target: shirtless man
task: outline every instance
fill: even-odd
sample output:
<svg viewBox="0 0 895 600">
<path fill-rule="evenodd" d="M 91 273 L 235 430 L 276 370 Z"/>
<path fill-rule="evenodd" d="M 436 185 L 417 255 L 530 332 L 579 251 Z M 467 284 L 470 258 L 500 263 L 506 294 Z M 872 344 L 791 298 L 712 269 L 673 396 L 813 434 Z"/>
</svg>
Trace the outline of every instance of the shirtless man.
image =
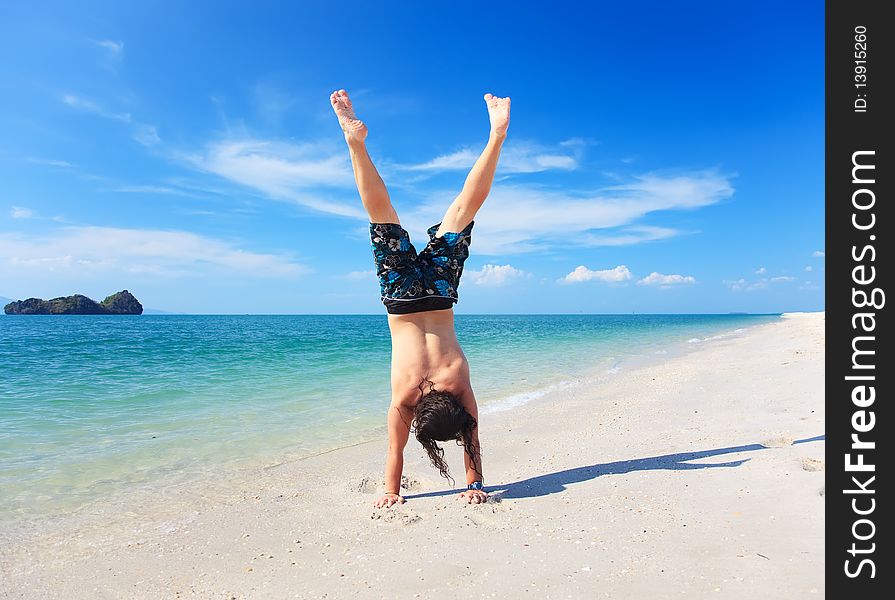
<svg viewBox="0 0 895 600">
<path fill-rule="evenodd" d="M 345 89 L 331 93 L 331 102 L 347 142 L 361 200 L 369 215 L 372 246 L 381 288 L 381 298 L 387 310 L 392 342 L 391 380 L 392 398 L 387 419 L 389 441 L 385 472 L 385 494 L 373 504 L 378 508 L 404 502 L 400 489 L 404 450 L 414 421 L 416 437 L 441 475 L 453 481 L 443 458 L 445 452 L 435 442 L 453 440 L 464 447 L 467 489 L 458 496 L 469 503 L 480 503 L 486 500 L 477 425 L 478 415 L 477 405 L 470 381 L 469 366 L 457 339 L 454 327 L 453 305 L 457 300 L 457 288 L 469 247 L 474 218 L 489 193 L 509 123 L 510 99 L 485 94 L 491 129 L 486 147 L 472 168 L 460 193 L 449 207 L 441 222 L 428 229 L 429 241 L 424 250 L 417 254 L 392 205 L 386 188 L 366 151 L 367 126 L 356 117 Z"/>
</svg>

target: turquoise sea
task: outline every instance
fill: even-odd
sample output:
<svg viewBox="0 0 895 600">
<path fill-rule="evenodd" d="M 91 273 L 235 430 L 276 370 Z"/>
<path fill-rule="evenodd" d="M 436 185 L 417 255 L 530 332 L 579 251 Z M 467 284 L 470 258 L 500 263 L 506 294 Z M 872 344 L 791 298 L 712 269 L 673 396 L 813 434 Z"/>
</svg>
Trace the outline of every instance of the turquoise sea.
<svg viewBox="0 0 895 600">
<path fill-rule="evenodd" d="M 390 338 L 385 314 L 381 315 L 216 316 L 212 315 L 69 316 L 0 316 L 0 523 L 70 511 L 126 487 L 167 477 L 197 477 L 208 471 L 287 460 L 382 436 L 389 399 Z M 657 359 L 706 339 L 777 319 L 779 315 L 456 315 L 457 333 L 471 366 L 474 387 L 482 412 L 505 410 L 571 382 L 603 377 L 649 356 Z"/>
</svg>

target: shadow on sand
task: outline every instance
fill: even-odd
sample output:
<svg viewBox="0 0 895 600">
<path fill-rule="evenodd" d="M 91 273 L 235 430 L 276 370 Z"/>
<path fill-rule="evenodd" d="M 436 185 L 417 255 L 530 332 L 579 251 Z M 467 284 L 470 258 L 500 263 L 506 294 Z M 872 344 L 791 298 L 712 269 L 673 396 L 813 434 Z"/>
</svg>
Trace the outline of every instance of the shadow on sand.
<svg viewBox="0 0 895 600">
<path fill-rule="evenodd" d="M 738 446 L 665 455 L 584 466 L 542 475 L 501 485 L 486 486 L 486 491 L 497 500 L 504 498 L 522 498 L 537 497 L 562 492 L 568 485 L 594 479 L 603 475 L 624 474 L 636 471 L 655 470 L 688 470 L 738 467 L 749 460 L 749 458 L 717 463 L 695 463 L 688 462 L 722 455 L 765 450 L 769 448 L 761 444 L 749 444 Z M 441 491 L 404 495 L 407 500 L 456 494 L 463 490 L 453 489 Z M 826 440 L 824 434 L 794 441 L 792 445 Z"/>
</svg>

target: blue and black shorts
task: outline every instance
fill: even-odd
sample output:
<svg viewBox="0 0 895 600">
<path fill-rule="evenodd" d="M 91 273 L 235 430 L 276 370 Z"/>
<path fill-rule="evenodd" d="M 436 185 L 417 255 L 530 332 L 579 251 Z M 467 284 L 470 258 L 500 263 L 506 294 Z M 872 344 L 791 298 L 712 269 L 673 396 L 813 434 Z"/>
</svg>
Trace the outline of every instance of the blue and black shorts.
<svg viewBox="0 0 895 600">
<path fill-rule="evenodd" d="M 397 223 L 370 223 L 372 248 L 381 289 L 381 299 L 389 314 L 403 314 L 451 308 L 458 299 L 457 290 L 465 261 L 469 254 L 473 221 L 460 232 L 445 232 L 439 238 L 435 235 L 441 223 L 434 225 L 427 230 L 430 239 L 425 248 L 417 254 L 406 230 Z"/>
</svg>

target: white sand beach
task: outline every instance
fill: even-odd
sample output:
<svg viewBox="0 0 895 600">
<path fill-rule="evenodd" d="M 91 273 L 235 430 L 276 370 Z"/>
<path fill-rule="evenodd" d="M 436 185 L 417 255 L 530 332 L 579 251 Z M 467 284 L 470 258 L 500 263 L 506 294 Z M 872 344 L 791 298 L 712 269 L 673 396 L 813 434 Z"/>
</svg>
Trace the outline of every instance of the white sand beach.
<svg viewBox="0 0 895 600">
<path fill-rule="evenodd" d="M 371 507 L 380 492 L 387 440 L 383 439 L 259 470 L 246 477 L 214 481 L 193 490 L 159 490 L 135 503 L 99 507 L 28 536 L 0 540 L 0 598 L 211 598 L 215 599 L 346 598 L 588 598 L 804 598 L 824 595 L 824 313 L 794 313 L 731 336 L 699 341 L 687 353 L 618 372 L 604 383 L 558 390 L 511 410 L 481 414 L 480 427 L 488 504 L 464 504 L 430 465 L 412 437 L 405 454 L 406 503 L 386 510 Z M 445 453 L 454 475 L 462 477 L 461 448 L 449 443 Z"/>
</svg>

